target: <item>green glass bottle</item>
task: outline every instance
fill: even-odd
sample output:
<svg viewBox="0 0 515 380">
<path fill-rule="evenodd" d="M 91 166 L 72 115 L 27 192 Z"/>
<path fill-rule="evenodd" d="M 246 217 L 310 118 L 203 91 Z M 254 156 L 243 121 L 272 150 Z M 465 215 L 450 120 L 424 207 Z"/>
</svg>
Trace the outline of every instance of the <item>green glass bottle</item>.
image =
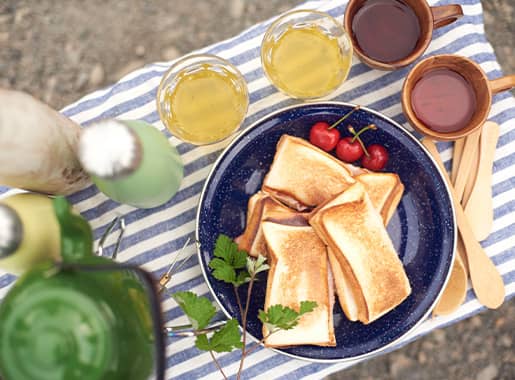
<svg viewBox="0 0 515 380">
<path fill-rule="evenodd" d="M 0 378 L 6 380 L 147 380 L 154 374 L 158 357 L 163 361 L 160 315 L 148 283 L 143 280 L 139 272 L 121 266 L 106 258 L 92 255 L 92 237 L 90 227 L 83 218 L 70 212 L 69 204 L 61 197 L 54 201 L 57 218 L 60 224 L 63 263 L 48 262 L 37 265 L 20 278 L 9 292 L 0 306 Z"/>
</svg>

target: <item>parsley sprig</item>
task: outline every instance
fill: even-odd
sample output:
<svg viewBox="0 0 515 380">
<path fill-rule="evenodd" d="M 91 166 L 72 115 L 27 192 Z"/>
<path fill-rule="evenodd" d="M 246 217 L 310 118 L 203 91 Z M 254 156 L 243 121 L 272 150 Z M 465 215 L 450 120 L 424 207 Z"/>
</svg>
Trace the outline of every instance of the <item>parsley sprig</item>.
<svg viewBox="0 0 515 380">
<path fill-rule="evenodd" d="M 218 238 L 215 245 L 214 254 L 215 257 L 209 263 L 209 267 L 213 270 L 212 274 L 216 279 L 233 285 L 237 287 L 245 283 L 250 281 L 249 272 L 246 270 L 248 254 L 243 250 L 239 250 L 237 244 L 232 241 L 228 236 L 222 234 Z"/>
<path fill-rule="evenodd" d="M 274 332 L 276 330 L 289 330 L 298 325 L 300 319 L 303 315 L 312 311 L 317 307 L 317 303 L 313 301 L 302 301 L 298 312 L 291 308 L 281 305 L 274 305 L 269 307 L 266 312 L 260 309 L 258 317 L 270 332 Z"/>
<path fill-rule="evenodd" d="M 210 324 L 216 313 L 216 309 L 208 298 L 199 296 L 191 292 L 175 292 L 173 297 L 188 318 L 194 330 L 198 330 L 195 345 L 198 349 L 209 352 L 215 364 L 225 379 L 228 379 L 214 353 L 229 352 L 238 349 L 242 350 L 239 368 L 237 374 L 237 380 L 241 378 L 245 357 L 257 348 L 272 334 L 281 330 L 288 330 L 297 326 L 302 316 L 312 311 L 317 307 L 317 303 L 313 301 L 304 301 L 300 303 L 298 311 L 287 306 L 281 305 L 270 306 L 266 311 L 260 309 L 258 317 L 270 332 L 260 342 L 256 342 L 253 346 L 246 348 L 247 320 L 253 285 L 260 273 L 270 269 L 264 256 L 260 255 L 256 258 L 252 258 L 244 251 L 239 249 L 236 243 L 226 235 L 221 234 L 217 239 L 214 251 L 214 258 L 210 261 L 209 266 L 212 270 L 212 275 L 218 280 L 232 285 L 234 290 L 242 321 L 243 335 L 240 333 L 238 321 L 234 319 L 229 320 L 226 324 L 209 334 L 201 331 Z M 239 289 L 243 284 L 248 284 L 244 307 L 241 301 Z"/>
<path fill-rule="evenodd" d="M 173 294 L 173 297 L 188 318 L 194 330 L 199 330 L 204 329 L 209 324 L 216 313 L 216 309 L 207 297 L 200 297 L 192 292 L 186 291 L 182 292 L 177 292 Z"/>
</svg>

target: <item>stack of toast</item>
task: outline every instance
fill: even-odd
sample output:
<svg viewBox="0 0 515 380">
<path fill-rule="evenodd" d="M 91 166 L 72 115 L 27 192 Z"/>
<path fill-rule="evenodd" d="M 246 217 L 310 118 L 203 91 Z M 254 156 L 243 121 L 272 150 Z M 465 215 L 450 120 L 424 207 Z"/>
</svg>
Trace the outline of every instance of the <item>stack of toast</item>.
<svg viewBox="0 0 515 380">
<path fill-rule="evenodd" d="M 333 318 L 334 293 L 338 296 L 339 303 L 348 319 L 366 324 L 373 322 L 396 307 L 408 297 L 411 291 L 408 279 L 385 227 L 399 204 L 404 188 L 398 176 L 393 173 L 374 173 L 343 162 L 300 138 L 284 135 L 279 140 L 273 163 L 263 182 L 262 189 L 249 199 L 245 232 L 234 240 L 254 258 L 261 254 L 267 257 L 270 267 L 264 309 L 278 303 L 298 310 L 301 301 L 316 301 L 318 306 L 314 311 L 303 316 L 294 329 L 270 333 L 264 325 L 265 346 L 273 347 L 300 345 L 336 346 Z"/>
</svg>

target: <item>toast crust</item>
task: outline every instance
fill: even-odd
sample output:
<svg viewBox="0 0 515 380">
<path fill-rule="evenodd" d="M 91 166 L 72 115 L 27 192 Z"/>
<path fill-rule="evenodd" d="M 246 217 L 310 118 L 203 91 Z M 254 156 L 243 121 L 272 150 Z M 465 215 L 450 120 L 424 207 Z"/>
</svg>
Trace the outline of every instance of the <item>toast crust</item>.
<svg viewBox="0 0 515 380">
<path fill-rule="evenodd" d="M 334 295 L 330 278 L 326 246 L 318 237 L 310 226 L 289 226 L 267 221 L 263 221 L 263 231 L 268 249 L 270 269 L 268 273 L 267 288 L 264 309 L 276 304 L 281 304 L 298 310 L 301 301 L 308 300 L 316 301 L 318 305 L 314 311 L 303 316 L 296 327 L 290 330 L 282 330 L 269 335 L 267 328 L 263 325 L 263 335 L 265 339 L 265 346 L 272 347 L 284 347 L 302 344 L 324 346 L 335 346 L 336 342 L 334 334 L 332 307 L 334 303 Z"/>
<path fill-rule="evenodd" d="M 307 215 L 291 209 L 281 203 L 268 194 L 260 191 L 251 197 L 248 202 L 247 222 L 246 227 L 243 233 L 234 240 L 240 249 L 247 251 L 250 256 L 256 257 L 260 254 L 266 257 L 266 244 L 262 232 L 261 223 L 265 220 L 269 220 L 288 225 L 308 226 Z"/>
<path fill-rule="evenodd" d="M 327 235 L 329 245 L 333 251 L 341 253 L 348 263 L 363 295 L 366 306 L 366 317 L 359 320 L 367 324 L 377 319 L 397 306 L 410 294 L 411 289 L 403 267 L 385 230 L 380 217 L 369 203 L 365 200 L 332 207 L 322 212 L 322 227 Z"/>
<path fill-rule="evenodd" d="M 271 167 L 264 179 L 262 189 L 296 210 L 303 211 L 313 208 L 341 192 L 355 182 L 347 166 L 334 157 L 309 143 L 303 139 L 287 135 L 283 135 L 278 142 L 275 156 Z"/>
<path fill-rule="evenodd" d="M 368 195 L 373 205 L 380 213 L 383 219 L 384 224 L 387 225 L 396 208 L 401 199 L 404 187 L 398 175 L 394 173 L 371 173 L 364 173 L 356 176 L 355 179 L 363 184 Z"/>
<path fill-rule="evenodd" d="M 356 321 L 366 319 L 366 305 L 361 290 L 349 265 L 342 256 L 337 256 L 328 246 L 328 253 L 331 269 L 334 273 L 336 294 L 337 294 L 340 305 L 346 316 L 351 321 Z"/>
<path fill-rule="evenodd" d="M 267 195 L 263 192 L 260 191 L 255 194 L 249 198 L 248 202 L 247 217 L 245 229 L 243 233 L 239 236 L 233 240 L 237 243 L 240 250 L 245 250 L 250 254 L 251 249 L 259 228 L 262 217 L 263 209 L 263 200 Z"/>
<path fill-rule="evenodd" d="M 388 225 L 388 224 L 396 210 L 402 198 L 402 196 L 404 192 L 404 186 L 402 182 L 399 182 L 399 183 L 394 190 L 391 195 L 389 199 L 389 202 L 387 210 L 384 215 L 384 218 L 385 226 Z"/>
<path fill-rule="evenodd" d="M 310 222 L 334 255 L 332 264 L 337 260 L 345 282 L 339 284 L 336 277 L 336 288 L 343 308 L 354 318 L 356 314 L 352 312 L 353 308 L 357 308 L 358 320 L 367 324 L 377 319 L 400 304 L 410 294 L 411 290 L 406 274 L 383 224 L 383 220 L 372 204 L 362 184 L 357 183 L 349 189 L 344 203 L 333 205 L 328 203 L 310 218 Z M 353 290 L 352 296 L 349 300 L 348 292 L 344 294 L 344 286 Z M 334 273 L 339 270 L 333 266 Z M 349 302 L 356 303 L 350 307 Z M 341 198 L 346 196 L 342 193 Z"/>
</svg>

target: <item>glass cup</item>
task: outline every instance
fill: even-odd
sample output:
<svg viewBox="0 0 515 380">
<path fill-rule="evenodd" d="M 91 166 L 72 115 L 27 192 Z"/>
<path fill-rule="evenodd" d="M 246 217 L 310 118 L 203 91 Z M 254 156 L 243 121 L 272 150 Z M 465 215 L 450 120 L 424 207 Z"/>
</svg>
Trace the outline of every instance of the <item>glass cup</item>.
<svg viewBox="0 0 515 380">
<path fill-rule="evenodd" d="M 261 58 L 264 71 L 269 80 L 281 91 L 292 97 L 302 99 L 318 98 L 327 95 L 332 92 L 342 84 L 348 75 L 352 61 L 352 45 L 349 37 L 340 23 L 330 15 L 322 12 L 306 10 L 297 10 L 285 14 L 280 17 L 269 27 L 264 36 L 261 48 Z"/>
<path fill-rule="evenodd" d="M 247 86 L 243 76 L 237 68 L 228 61 L 213 55 L 204 54 L 187 56 L 175 62 L 163 76 L 157 92 L 157 108 L 162 122 L 174 136 L 183 141 L 196 145 L 204 145 L 213 143 L 223 140 L 233 134 L 240 126 L 245 117 L 248 108 L 249 100 Z"/>
</svg>

